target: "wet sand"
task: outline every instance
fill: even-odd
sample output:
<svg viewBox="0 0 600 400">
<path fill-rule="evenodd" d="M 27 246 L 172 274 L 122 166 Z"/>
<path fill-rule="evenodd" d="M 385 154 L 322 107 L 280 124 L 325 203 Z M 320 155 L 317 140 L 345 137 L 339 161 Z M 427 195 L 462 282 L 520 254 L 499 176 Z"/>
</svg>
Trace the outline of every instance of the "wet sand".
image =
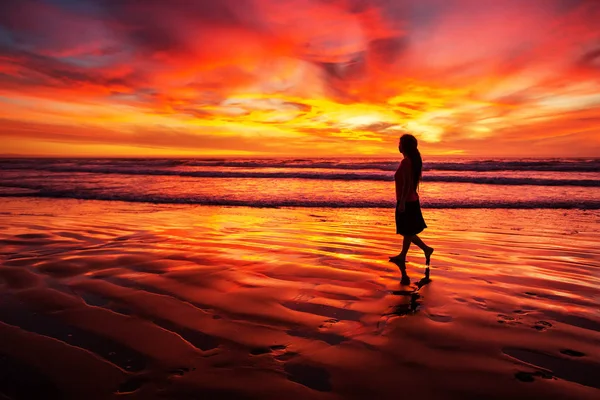
<svg viewBox="0 0 600 400">
<path fill-rule="evenodd" d="M 410 396 L 428 399 L 503 398 L 600 399 L 600 212 L 567 210 L 423 210 L 429 227 L 421 237 L 434 248 L 430 282 L 422 282 L 424 257 L 416 247 L 410 248 L 408 270 L 412 283 L 401 286 L 399 269 L 387 259 L 399 251 L 400 238 L 393 234 L 393 209 L 262 209 L 234 207 L 163 206 L 110 202 L 7 198 L 0 200 L 0 398 L 143 399 L 163 398 L 250 399 L 393 399 Z"/>
</svg>

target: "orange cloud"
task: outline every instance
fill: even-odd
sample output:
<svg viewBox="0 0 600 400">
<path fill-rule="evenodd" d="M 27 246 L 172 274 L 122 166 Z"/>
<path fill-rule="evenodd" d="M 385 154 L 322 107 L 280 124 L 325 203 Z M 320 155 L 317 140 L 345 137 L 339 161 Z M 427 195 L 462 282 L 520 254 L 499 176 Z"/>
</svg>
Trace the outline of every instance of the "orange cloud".
<svg viewBox="0 0 600 400">
<path fill-rule="evenodd" d="M 418 136 L 431 154 L 600 156 L 600 32 L 596 26 L 600 16 L 600 3 L 593 0 L 544 0 L 488 2 L 469 0 L 386 1 L 382 0 L 260 0 L 182 1 L 84 0 L 76 2 L 61 0 L 25 0 L 0 4 L 0 137 L 10 145 L 10 152 L 25 154 L 61 151 L 47 143 L 64 143 L 65 153 L 100 155 L 122 154 L 129 148 L 133 154 L 353 155 L 367 154 L 394 155 L 398 135 L 408 131 Z"/>
</svg>

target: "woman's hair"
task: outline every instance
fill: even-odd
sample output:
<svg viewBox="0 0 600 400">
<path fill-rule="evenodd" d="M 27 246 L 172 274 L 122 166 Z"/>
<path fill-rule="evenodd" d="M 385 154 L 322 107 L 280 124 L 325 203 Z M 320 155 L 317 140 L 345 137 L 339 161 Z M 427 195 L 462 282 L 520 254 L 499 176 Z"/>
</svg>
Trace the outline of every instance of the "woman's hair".
<svg viewBox="0 0 600 400">
<path fill-rule="evenodd" d="M 400 137 L 400 141 L 402 152 L 411 160 L 413 176 L 414 189 L 418 191 L 418 189 L 422 174 L 422 158 L 418 149 L 418 143 L 417 138 L 409 134 L 405 134 Z"/>
</svg>

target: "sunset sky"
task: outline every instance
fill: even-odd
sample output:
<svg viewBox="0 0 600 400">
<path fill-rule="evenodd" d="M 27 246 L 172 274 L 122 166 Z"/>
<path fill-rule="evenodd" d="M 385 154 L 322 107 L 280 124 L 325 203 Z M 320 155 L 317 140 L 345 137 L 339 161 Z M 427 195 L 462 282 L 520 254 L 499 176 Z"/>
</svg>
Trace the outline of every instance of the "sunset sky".
<svg viewBox="0 0 600 400">
<path fill-rule="evenodd" d="M 423 151 L 431 155 L 512 156 L 600 156 L 600 0 L 139 0 L 3 0 L 0 5 L 0 154 L 88 156 L 358 156 L 363 155 L 390 156 L 396 154 L 398 137 L 407 132 L 419 137 Z"/>
</svg>

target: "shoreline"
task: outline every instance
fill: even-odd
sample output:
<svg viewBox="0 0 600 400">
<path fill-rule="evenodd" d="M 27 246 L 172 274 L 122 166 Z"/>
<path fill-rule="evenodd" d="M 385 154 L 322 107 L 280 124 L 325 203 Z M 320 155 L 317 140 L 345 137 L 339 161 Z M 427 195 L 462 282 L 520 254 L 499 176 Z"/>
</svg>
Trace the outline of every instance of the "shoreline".
<svg viewBox="0 0 600 400">
<path fill-rule="evenodd" d="M 128 204 L 132 206 L 145 204 L 160 207 L 176 206 L 189 207 L 244 208 L 252 209 L 311 210 L 319 209 L 330 210 L 376 210 L 380 211 L 394 209 L 394 201 L 390 202 L 389 205 L 373 206 L 367 206 L 360 204 L 341 204 L 336 207 L 331 207 L 332 202 L 326 201 L 319 203 L 291 203 L 296 205 L 251 205 L 249 200 L 218 200 L 202 203 L 202 200 L 180 199 L 173 199 L 153 200 L 138 198 L 134 196 L 124 196 L 120 198 L 101 198 L 95 195 L 75 197 L 40 194 L 36 192 L 32 193 L 35 189 L 5 187 L 2 189 L 15 189 L 7 191 L 17 193 L 4 193 L 0 195 L 0 199 L 28 201 L 73 201 L 82 203 L 95 202 Z M 492 206 L 486 207 L 484 202 L 480 204 L 460 204 L 452 205 L 445 203 L 441 204 L 422 202 L 421 208 L 427 210 L 485 210 L 492 211 L 496 210 L 535 211 L 551 210 L 560 211 L 568 211 L 597 212 L 600 208 L 600 203 L 582 205 L 578 202 L 568 203 L 559 203 L 553 201 L 535 203 L 519 202 L 497 203 Z M 544 204 L 548 206 L 538 206 Z"/>
</svg>

